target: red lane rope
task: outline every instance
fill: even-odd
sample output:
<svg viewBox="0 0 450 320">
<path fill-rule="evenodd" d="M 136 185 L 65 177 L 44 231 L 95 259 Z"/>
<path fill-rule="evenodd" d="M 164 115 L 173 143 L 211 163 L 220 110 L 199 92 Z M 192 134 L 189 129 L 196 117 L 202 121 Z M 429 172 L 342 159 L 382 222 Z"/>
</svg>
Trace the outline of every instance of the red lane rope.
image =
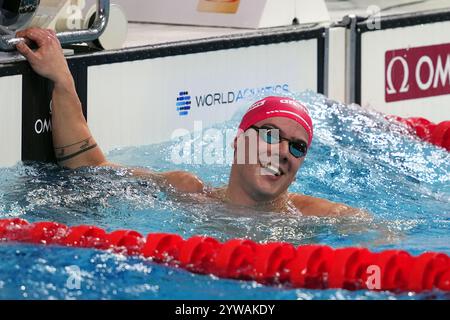
<svg viewBox="0 0 450 320">
<path fill-rule="evenodd" d="M 414 118 L 404 118 L 396 116 L 388 116 L 387 119 L 393 119 L 404 124 L 413 130 L 418 137 L 424 141 L 428 142 L 432 144 L 450 151 L 450 121 L 444 121 L 437 124 L 433 123 L 427 119 L 418 117 Z"/>
<path fill-rule="evenodd" d="M 235 239 L 222 243 L 212 237 L 196 236 L 186 240 L 176 234 L 152 233 L 145 237 L 136 231 L 128 230 L 119 230 L 109 233 L 95 226 L 78 226 L 70 227 L 54 222 L 39 222 L 30 224 L 25 219 L 12 219 L 0 220 L 0 241 L 17 242 L 110 250 L 130 255 L 139 255 L 151 259 L 155 262 L 169 264 L 198 274 L 212 274 L 223 278 L 247 280 L 254 280 L 264 284 L 285 284 L 290 287 L 316 289 L 339 288 L 354 290 L 362 289 L 421 292 L 427 290 L 438 289 L 450 292 L 450 257 L 442 253 L 429 252 L 416 256 L 411 256 L 408 252 L 400 250 L 390 250 L 378 253 L 374 253 L 364 248 L 349 248 L 335 249 L 321 245 L 305 245 L 297 247 L 287 243 L 275 243 L 259 244 L 249 240 Z"/>
</svg>

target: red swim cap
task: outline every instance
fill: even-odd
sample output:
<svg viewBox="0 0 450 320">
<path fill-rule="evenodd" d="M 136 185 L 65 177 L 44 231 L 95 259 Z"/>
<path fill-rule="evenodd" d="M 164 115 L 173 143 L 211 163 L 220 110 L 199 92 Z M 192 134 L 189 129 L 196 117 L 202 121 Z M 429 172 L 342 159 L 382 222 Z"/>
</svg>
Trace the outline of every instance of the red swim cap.
<svg viewBox="0 0 450 320">
<path fill-rule="evenodd" d="M 283 117 L 291 119 L 300 124 L 306 131 L 309 137 L 308 146 L 311 144 L 313 136 L 313 127 L 312 120 L 305 106 L 304 106 L 297 101 L 290 98 L 270 96 L 263 99 L 253 104 L 246 113 L 243 118 L 239 127 L 240 130 L 245 131 L 257 122 L 274 117 Z"/>
</svg>

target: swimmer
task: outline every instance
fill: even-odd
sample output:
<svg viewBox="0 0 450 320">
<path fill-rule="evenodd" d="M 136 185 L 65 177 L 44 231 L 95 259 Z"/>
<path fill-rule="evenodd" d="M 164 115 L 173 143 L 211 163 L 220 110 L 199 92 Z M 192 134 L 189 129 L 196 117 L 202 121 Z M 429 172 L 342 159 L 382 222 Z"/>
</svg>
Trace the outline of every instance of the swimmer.
<svg viewBox="0 0 450 320">
<path fill-rule="evenodd" d="M 228 185 L 222 188 L 208 188 L 198 177 L 191 173 L 178 171 L 157 173 L 144 169 L 130 168 L 130 172 L 137 177 L 150 179 L 181 194 L 192 194 L 210 201 L 217 200 L 237 207 L 250 207 L 260 210 L 279 212 L 292 212 L 293 209 L 304 215 L 317 216 L 332 216 L 367 215 L 364 211 L 320 198 L 287 192 L 293 182 L 306 157 L 313 138 L 313 128 L 311 119 L 305 107 L 298 102 L 288 98 L 278 97 L 269 97 L 254 104 L 244 116 L 239 127 L 239 133 L 234 142 L 234 159 Z M 69 69 L 60 44 L 53 31 L 35 28 L 30 28 L 17 33 L 18 37 L 26 38 L 36 43 L 38 50 L 32 51 L 25 42 L 18 43 L 17 49 L 28 61 L 36 73 L 51 80 L 54 85 L 52 96 L 52 131 L 55 154 L 59 165 L 72 169 L 88 166 L 122 167 L 108 161 L 92 135 L 82 112 L 81 104 L 75 88 L 74 80 Z M 248 146 L 252 132 L 257 137 L 256 151 L 257 157 L 256 162 L 239 161 L 240 155 L 237 150 L 242 140 L 244 146 Z M 246 160 L 251 157 L 252 148 L 244 148 L 243 159 Z M 267 157 L 261 157 L 261 150 L 265 150 Z"/>
</svg>

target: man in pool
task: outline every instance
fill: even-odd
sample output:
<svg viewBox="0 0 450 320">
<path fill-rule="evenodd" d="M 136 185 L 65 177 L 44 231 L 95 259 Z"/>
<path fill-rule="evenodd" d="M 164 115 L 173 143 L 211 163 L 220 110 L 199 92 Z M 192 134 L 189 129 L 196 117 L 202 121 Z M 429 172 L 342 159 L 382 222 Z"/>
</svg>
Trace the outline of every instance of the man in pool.
<svg viewBox="0 0 450 320">
<path fill-rule="evenodd" d="M 296 178 L 297 172 L 303 164 L 313 137 L 312 122 L 305 107 L 298 102 L 288 98 L 276 97 L 269 97 L 254 104 L 244 116 L 240 125 L 238 136 L 245 140 L 234 139 L 235 154 L 228 186 L 209 190 L 202 181 L 192 173 L 179 171 L 158 173 L 143 169 L 129 169 L 133 175 L 150 179 L 181 194 L 195 194 L 206 199 L 217 199 L 229 204 L 244 207 L 252 207 L 259 210 L 279 212 L 289 212 L 296 211 L 304 215 L 325 216 L 342 216 L 364 214 L 361 210 L 327 200 L 299 194 L 289 193 L 288 188 Z M 62 166 L 73 169 L 85 166 L 98 166 L 121 167 L 108 161 L 92 135 L 82 112 L 81 103 L 75 89 L 74 80 L 69 69 L 60 44 L 53 31 L 33 28 L 18 32 L 17 36 L 31 40 L 37 44 L 38 50 L 32 51 L 24 41 L 18 44 L 17 49 L 29 62 L 36 73 L 54 82 L 52 113 L 52 131 L 57 161 Z M 247 133 L 255 133 L 257 140 L 257 161 L 250 163 L 248 159 L 252 148 L 244 148 L 243 162 L 237 160 L 242 157 L 237 150 L 243 140 L 245 147 L 249 145 Z M 267 154 L 271 160 L 262 161 L 262 148 Z"/>
</svg>

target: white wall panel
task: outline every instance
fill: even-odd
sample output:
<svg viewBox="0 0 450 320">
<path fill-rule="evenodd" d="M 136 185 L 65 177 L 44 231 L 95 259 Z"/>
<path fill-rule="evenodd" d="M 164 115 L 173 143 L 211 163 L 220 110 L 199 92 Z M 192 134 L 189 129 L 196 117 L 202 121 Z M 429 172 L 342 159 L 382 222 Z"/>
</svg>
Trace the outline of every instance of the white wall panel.
<svg viewBox="0 0 450 320">
<path fill-rule="evenodd" d="M 433 121 L 437 122 L 450 119 L 450 94 L 423 98 L 411 99 L 400 101 L 390 102 L 386 102 L 385 96 L 386 86 L 386 68 L 385 55 L 387 51 L 400 49 L 404 49 L 450 43 L 450 22 L 440 22 L 402 28 L 389 29 L 377 31 L 367 32 L 362 34 L 361 62 L 361 104 L 370 106 L 385 113 L 398 115 L 406 117 L 414 117 L 421 116 Z M 414 74 L 414 69 L 410 71 Z M 450 87 L 450 78 L 448 84 Z"/>
<path fill-rule="evenodd" d="M 234 103 L 197 107 L 196 100 L 208 94 L 221 93 L 226 99 L 229 91 L 237 95 L 240 90 L 259 88 L 278 85 L 287 85 L 290 91 L 317 90 L 317 39 L 303 41 L 259 46 L 153 59 L 148 60 L 104 65 L 90 67 L 88 71 L 88 122 L 94 135 L 101 146 L 106 150 L 123 146 L 150 144 L 170 140 L 175 129 L 184 128 L 192 132 L 194 121 L 202 120 L 204 127 L 229 120 L 238 109 L 251 103 L 243 99 Z M 176 107 L 177 97 L 181 91 L 188 91 L 192 99 L 192 108 L 187 116 L 180 116 Z"/>
<path fill-rule="evenodd" d="M 15 165 L 17 162 L 21 161 L 22 135 L 22 76 L 20 75 L 14 76 L 0 77 L 0 95 L 1 99 L 0 106 L 0 154 L 0 166 L 3 167 Z"/>
</svg>

